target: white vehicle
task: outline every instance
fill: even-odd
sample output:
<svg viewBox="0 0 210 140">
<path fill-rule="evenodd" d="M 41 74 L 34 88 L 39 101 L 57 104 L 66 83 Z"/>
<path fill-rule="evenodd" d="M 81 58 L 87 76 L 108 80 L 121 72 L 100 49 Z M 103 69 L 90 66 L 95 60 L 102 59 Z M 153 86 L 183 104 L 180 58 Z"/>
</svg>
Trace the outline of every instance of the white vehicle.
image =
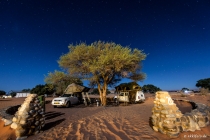
<svg viewBox="0 0 210 140">
<path fill-rule="evenodd" d="M 185 89 L 183 90 L 180 91 L 186 94 L 194 93 L 194 92 L 188 89 Z"/>
<path fill-rule="evenodd" d="M 10 95 L 6 96 L 8 95 L 3 95 L 2 97 L 3 99 L 8 98 L 12 98 L 12 96 Z"/>
<path fill-rule="evenodd" d="M 130 92 L 126 91 L 120 91 L 117 97 L 116 95 L 114 98 L 116 100 L 118 100 L 118 102 L 132 102 L 130 103 L 144 102 L 145 98 L 144 93 L 141 91 Z"/>
<path fill-rule="evenodd" d="M 129 92 L 120 92 L 119 95 L 115 96 L 114 97 L 115 100 L 118 100 L 118 102 L 129 102 Z"/>
<path fill-rule="evenodd" d="M 188 94 L 189 93 L 193 93 L 193 91 L 187 90 L 186 90 L 183 92 Z"/>
<path fill-rule="evenodd" d="M 70 107 L 72 105 L 79 104 L 80 102 L 78 98 L 76 92 L 74 95 L 74 93 L 72 94 L 64 94 L 61 96 L 57 98 L 54 98 L 52 101 L 52 105 L 55 107 L 53 108 L 60 107 Z"/>
</svg>

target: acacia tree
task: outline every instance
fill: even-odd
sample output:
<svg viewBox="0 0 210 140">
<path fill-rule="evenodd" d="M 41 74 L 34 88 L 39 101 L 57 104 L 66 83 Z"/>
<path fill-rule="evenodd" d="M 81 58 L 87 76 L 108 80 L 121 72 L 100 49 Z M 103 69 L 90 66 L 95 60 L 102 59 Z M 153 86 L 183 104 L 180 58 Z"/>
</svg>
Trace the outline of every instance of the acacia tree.
<svg viewBox="0 0 210 140">
<path fill-rule="evenodd" d="M 40 85 L 36 85 L 33 89 L 32 87 L 31 93 L 36 93 L 34 94 L 42 95 L 47 94 L 47 90 L 45 89 L 45 85 L 38 84 Z"/>
<path fill-rule="evenodd" d="M 69 84 L 74 83 L 81 85 L 83 85 L 82 81 L 79 79 L 68 75 L 63 72 L 55 70 L 54 73 L 50 72 L 47 76 L 46 75 L 44 81 L 46 82 L 48 86 L 46 87 L 51 90 L 53 90 L 53 88 L 56 92 L 56 94 L 63 94 L 64 91 Z"/>
<path fill-rule="evenodd" d="M 96 85 L 100 94 L 100 98 L 102 102 L 102 105 L 106 105 L 106 93 L 108 85 L 114 84 L 119 81 L 123 78 L 128 78 L 137 81 L 143 80 L 145 78 L 145 74 L 141 72 L 141 61 L 145 59 L 146 55 L 140 50 L 136 49 L 132 49 L 128 47 L 124 47 L 119 44 L 116 44 L 112 42 L 106 42 L 98 41 L 88 45 L 86 43 L 82 43 L 75 45 L 71 44 L 69 47 L 69 52 L 61 56 L 58 62 L 61 67 L 68 70 L 70 75 L 74 75 L 83 79 L 89 80 L 91 85 Z"/>
<path fill-rule="evenodd" d="M 2 90 L 0 90 L 0 95 L 6 95 L 6 92 Z"/>
<path fill-rule="evenodd" d="M 209 89 L 210 91 L 210 78 L 205 78 L 207 79 L 201 79 L 197 81 L 196 86 L 197 87 L 206 88 L 204 89 Z"/>
<path fill-rule="evenodd" d="M 142 88 L 142 89 L 144 92 L 148 92 L 149 90 L 150 93 L 154 93 L 158 91 L 162 91 L 161 90 L 160 88 L 155 86 L 151 84 L 146 84 L 148 85 L 144 85 Z"/>
</svg>

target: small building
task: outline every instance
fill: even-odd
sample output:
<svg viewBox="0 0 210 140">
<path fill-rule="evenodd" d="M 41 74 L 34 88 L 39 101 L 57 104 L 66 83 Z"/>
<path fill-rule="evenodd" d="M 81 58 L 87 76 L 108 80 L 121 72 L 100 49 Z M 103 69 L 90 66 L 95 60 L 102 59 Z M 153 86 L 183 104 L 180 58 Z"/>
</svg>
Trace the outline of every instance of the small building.
<svg viewBox="0 0 210 140">
<path fill-rule="evenodd" d="M 30 93 L 26 92 L 16 92 L 16 94 L 15 98 L 23 97 L 27 97 Z"/>
</svg>

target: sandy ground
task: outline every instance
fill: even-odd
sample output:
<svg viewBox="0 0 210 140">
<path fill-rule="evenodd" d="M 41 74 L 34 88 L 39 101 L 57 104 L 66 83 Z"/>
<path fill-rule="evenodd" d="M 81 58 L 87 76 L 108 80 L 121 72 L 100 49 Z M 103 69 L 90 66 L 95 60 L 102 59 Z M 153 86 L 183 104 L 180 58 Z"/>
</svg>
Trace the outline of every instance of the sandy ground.
<svg viewBox="0 0 210 140">
<path fill-rule="evenodd" d="M 153 107 L 154 95 L 150 94 L 145 94 L 147 98 L 144 103 L 136 104 L 132 104 L 125 106 L 122 104 L 119 106 L 98 107 L 95 105 L 91 107 L 86 107 L 83 105 L 79 105 L 73 106 L 69 108 L 54 108 L 50 103 L 46 104 L 46 124 L 42 132 L 36 135 L 30 136 L 26 139 L 31 140 L 143 140 L 147 139 L 154 140 L 166 140 L 170 139 L 168 136 L 154 131 L 151 126 L 150 119 L 149 119 L 152 114 L 151 111 Z M 197 140 L 210 139 L 210 124 L 208 127 L 202 128 L 201 131 L 189 132 L 184 132 L 180 134 L 178 138 L 173 140 L 184 140 L 195 139 Z M 205 97 L 200 95 L 190 96 L 185 98 L 178 95 L 173 94 L 171 98 L 182 99 L 186 99 L 191 100 L 202 103 L 209 104 L 210 102 L 210 96 Z M 14 131 L 8 127 L 4 127 L 2 122 L 0 122 L 0 140 L 8 139 L 12 140 L 14 139 Z M 177 105 L 183 113 L 191 111 L 192 107 L 189 103 L 181 102 L 176 102 Z M 4 107 L 11 102 L 15 105 L 20 104 L 24 99 L 12 99 L 9 101 L 4 101 L 0 100 L 0 109 L 4 103 Z M 50 100 L 53 98 L 47 98 L 46 100 Z"/>
</svg>

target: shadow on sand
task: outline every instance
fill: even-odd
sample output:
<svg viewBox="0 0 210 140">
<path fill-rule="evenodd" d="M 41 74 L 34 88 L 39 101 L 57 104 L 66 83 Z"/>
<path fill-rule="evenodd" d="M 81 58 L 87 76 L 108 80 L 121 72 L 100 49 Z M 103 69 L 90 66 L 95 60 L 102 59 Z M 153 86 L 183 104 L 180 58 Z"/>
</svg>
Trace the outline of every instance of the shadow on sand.
<svg viewBox="0 0 210 140">
<path fill-rule="evenodd" d="M 42 130 L 44 131 L 54 127 L 58 125 L 64 121 L 65 121 L 65 118 L 59 119 L 56 118 L 59 117 L 65 114 L 65 113 L 58 112 L 54 111 L 49 111 L 51 112 L 46 112 L 45 115 L 45 120 L 49 121 L 45 124 L 45 125 Z"/>
<path fill-rule="evenodd" d="M 64 121 L 65 121 L 64 117 L 63 119 L 60 119 L 52 122 L 46 123 L 43 129 L 41 130 L 45 131 L 54 127 L 58 125 Z"/>
<path fill-rule="evenodd" d="M 45 115 L 45 120 L 47 120 L 55 118 L 65 114 L 66 113 L 64 113 L 53 111 L 49 112 L 46 112 Z"/>
<path fill-rule="evenodd" d="M 12 101 L 12 99 L 0 99 L 0 101 Z"/>
<path fill-rule="evenodd" d="M 152 117 L 149 117 L 149 125 L 153 130 L 153 126 L 154 126 L 152 122 Z"/>
</svg>

